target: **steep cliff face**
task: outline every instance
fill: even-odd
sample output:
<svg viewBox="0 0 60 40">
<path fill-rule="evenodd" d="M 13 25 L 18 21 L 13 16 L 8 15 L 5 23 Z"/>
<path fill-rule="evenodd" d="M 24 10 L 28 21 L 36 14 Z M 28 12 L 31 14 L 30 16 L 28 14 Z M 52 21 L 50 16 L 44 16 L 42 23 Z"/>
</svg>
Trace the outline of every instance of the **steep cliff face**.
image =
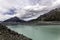
<svg viewBox="0 0 60 40">
<path fill-rule="evenodd" d="M 28 38 L 21 34 L 19 34 L 7 28 L 7 27 L 0 24 L 0 40 L 31 40 L 33 39 Z"/>
</svg>

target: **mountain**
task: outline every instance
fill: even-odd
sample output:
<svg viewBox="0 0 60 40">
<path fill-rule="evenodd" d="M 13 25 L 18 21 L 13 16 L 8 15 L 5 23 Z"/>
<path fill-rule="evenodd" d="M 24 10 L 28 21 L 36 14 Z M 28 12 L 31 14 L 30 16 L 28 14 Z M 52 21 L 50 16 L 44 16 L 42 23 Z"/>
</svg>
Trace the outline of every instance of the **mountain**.
<svg viewBox="0 0 60 40">
<path fill-rule="evenodd" d="M 57 9 L 54 9 L 47 13 L 40 16 L 36 19 L 30 21 L 36 21 L 34 22 L 38 21 L 36 22 L 43 21 L 60 21 L 60 8 L 55 8 Z"/>
<path fill-rule="evenodd" d="M 14 17 L 9 19 L 8 19 L 2 22 L 1 23 L 1 24 L 6 25 L 12 25 L 21 24 L 25 24 L 27 22 L 22 20 L 21 21 L 18 17 Z"/>
<path fill-rule="evenodd" d="M 60 8 L 55 8 L 57 9 L 54 9 L 47 13 L 40 16 L 36 19 L 34 19 L 26 22 L 32 22 L 45 21 L 60 21 Z M 11 18 L 7 20 L 3 21 L 6 22 L 19 22 L 23 23 L 27 21 L 22 20 L 17 17 L 12 17 L 14 18 Z M 26 16 L 27 16 L 27 15 L 26 14 Z"/>
<path fill-rule="evenodd" d="M 43 21 L 60 21 L 60 8 L 55 8 L 57 9 L 52 10 L 49 12 L 45 14 L 40 16 L 40 20 Z"/>
<path fill-rule="evenodd" d="M 4 21 L 1 23 L 8 22 L 10 22 L 7 24 L 30 24 L 28 25 L 33 24 L 49 24 L 43 21 L 51 21 L 49 22 L 54 21 L 60 21 L 60 8 L 55 8 L 57 9 L 52 10 L 49 12 L 40 16 L 36 19 L 34 19 L 29 21 L 25 21 L 18 18 L 19 17 L 14 17 Z M 6 24 L 7 23 L 5 23 L 5 24 Z"/>
<path fill-rule="evenodd" d="M 21 21 L 18 17 L 15 17 L 8 19 L 2 22 L 26 22 L 22 20 Z"/>
</svg>

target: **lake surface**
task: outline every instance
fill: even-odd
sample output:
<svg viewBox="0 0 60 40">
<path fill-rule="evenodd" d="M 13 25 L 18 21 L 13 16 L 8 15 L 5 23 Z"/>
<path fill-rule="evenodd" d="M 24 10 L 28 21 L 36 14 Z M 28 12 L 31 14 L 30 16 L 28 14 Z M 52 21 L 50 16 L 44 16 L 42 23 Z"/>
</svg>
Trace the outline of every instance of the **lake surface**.
<svg viewBox="0 0 60 40">
<path fill-rule="evenodd" d="M 11 26 L 7 26 L 9 29 L 10 27 L 10 29 L 15 31 L 28 37 L 34 40 L 60 40 L 60 25 L 9 25 Z"/>
</svg>

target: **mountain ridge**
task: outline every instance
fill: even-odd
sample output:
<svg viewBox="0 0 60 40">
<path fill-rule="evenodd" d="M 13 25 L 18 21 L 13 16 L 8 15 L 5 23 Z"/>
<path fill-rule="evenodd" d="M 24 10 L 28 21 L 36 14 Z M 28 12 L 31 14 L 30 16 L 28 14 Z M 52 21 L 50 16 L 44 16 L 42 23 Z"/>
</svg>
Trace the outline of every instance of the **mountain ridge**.
<svg viewBox="0 0 60 40">
<path fill-rule="evenodd" d="M 39 22 L 39 24 L 43 23 L 41 24 L 47 23 L 43 21 L 48 21 L 47 25 L 48 24 L 50 20 L 50 22 L 55 22 L 53 21 L 57 22 L 60 21 L 60 8 L 57 9 L 57 8 L 53 10 L 52 10 L 49 12 L 45 14 L 40 16 L 36 19 L 30 20 L 31 21 L 26 21 L 22 20 L 17 17 L 14 17 L 4 21 L 1 23 L 7 22 L 12 22 L 14 25 L 14 23 L 17 24 L 38 24 Z M 10 23 L 10 24 L 11 24 L 12 23 Z M 59 22 L 59 24 L 60 24 L 60 23 Z"/>
</svg>

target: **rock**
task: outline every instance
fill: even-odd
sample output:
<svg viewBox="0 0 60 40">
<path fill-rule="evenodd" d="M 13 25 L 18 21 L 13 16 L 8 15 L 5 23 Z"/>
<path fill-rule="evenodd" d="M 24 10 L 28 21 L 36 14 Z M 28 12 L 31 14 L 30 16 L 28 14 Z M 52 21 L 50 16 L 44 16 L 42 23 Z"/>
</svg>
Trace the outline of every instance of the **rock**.
<svg viewBox="0 0 60 40">
<path fill-rule="evenodd" d="M 11 30 L 7 28 L 7 27 L 0 24 L 0 40 L 33 40 L 31 39 L 26 37 L 22 34 L 18 34 L 18 33 Z"/>
<path fill-rule="evenodd" d="M 60 8 L 55 8 L 57 9 L 52 10 L 49 12 L 45 14 L 40 16 L 42 22 L 43 21 L 60 21 Z"/>
</svg>

